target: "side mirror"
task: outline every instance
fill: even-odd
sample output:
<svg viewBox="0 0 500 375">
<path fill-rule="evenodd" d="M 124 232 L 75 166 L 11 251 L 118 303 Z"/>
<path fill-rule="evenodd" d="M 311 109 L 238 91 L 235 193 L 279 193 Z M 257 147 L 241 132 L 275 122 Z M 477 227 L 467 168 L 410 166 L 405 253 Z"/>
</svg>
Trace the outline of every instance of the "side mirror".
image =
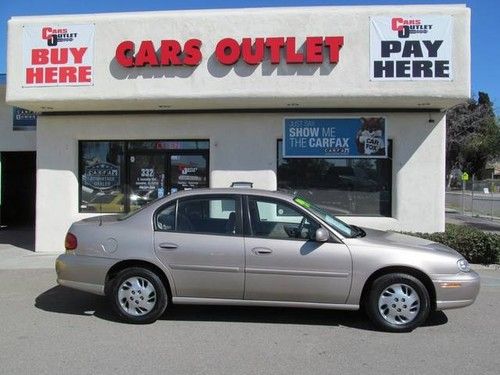
<svg viewBox="0 0 500 375">
<path fill-rule="evenodd" d="M 318 228 L 315 233 L 315 241 L 318 242 L 326 242 L 329 238 L 329 233 L 326 229 L 322 228 Z"/>
</svg>

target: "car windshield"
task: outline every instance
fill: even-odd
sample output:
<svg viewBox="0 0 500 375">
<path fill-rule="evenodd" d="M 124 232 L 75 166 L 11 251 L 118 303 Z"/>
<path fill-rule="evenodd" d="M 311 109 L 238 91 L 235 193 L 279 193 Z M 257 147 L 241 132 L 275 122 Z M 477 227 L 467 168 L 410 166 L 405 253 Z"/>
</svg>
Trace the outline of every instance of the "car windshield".
<svg viewBox="0 0 500 375">
<path fill-rule="evenodd" d="M 342 234 L 343 236 L 351 238 L 360 236 L 364 236 L 364 232 L 362 229 L 352 225 L 350 225 L 342 221 L 324 209 L 300 197 L 295 197 L 294 202 L 298 204 L 302 207 L 309 211 L 326 222 L 333 228 Z"/>
</svg>

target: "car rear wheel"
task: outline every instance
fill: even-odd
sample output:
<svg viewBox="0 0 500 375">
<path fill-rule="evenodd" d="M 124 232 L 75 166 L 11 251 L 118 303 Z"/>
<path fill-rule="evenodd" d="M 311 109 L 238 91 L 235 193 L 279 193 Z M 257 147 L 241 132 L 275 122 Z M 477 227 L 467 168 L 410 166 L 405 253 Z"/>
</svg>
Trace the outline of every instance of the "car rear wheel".
<svg viewBox="0 0 500 375">
<path fill-rule="evenodd" d="M 384 275 L 376 279 L 372 285 L 366 303 L 366 310 L 369 317 L 375 325 L 384 330 L 394 332 L 407 332 L 412 330 L 421 325 L 428 317 L 430 310 L 430 299 L 428 291 L 421 281 L 410 275 L 400 273 Z"/>
<path fill-rule="evenodd" d="M 113 307 L 116 312 L 121 319 L 127 322 L 134 323 L 150 323 L 156 321 L 164 312 L 168 303 L 168 298 L 166 289 L 163 283 L 157 274 L 145 268 L 134 267 L 125 269 L 118 273 L 114 279 L 112 284 L 110 296 Z"/>
</svg>

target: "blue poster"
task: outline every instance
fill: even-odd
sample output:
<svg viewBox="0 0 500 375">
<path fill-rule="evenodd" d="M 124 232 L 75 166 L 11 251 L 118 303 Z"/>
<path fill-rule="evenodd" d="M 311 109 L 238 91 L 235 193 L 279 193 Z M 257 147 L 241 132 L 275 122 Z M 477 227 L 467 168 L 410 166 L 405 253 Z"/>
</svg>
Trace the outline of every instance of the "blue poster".
<svg viewBox="0 0 500 375">
<path fill-rule="evenodd" d="M 17 107 L 13 107 L 13 130 L 17 131 L 18 130 L 36 130 L 37 116 L 34 112 Z"/>
<path fill-rule="evenodd" d="M 387 136 L 384 117 L 364 118 L 288 118 L 284 119 L 283 138 L 283 157 L 288 158 L 387 158 Z"/>
</svg>

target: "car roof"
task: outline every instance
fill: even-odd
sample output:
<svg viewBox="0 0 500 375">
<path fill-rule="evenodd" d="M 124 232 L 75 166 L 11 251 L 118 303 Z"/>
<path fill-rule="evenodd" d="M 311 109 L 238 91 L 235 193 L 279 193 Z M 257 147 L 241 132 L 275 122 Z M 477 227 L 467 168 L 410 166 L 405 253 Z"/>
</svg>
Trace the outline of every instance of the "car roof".
<svg viewBox="0 0 500 375">
<path fill-rule="evenodd" d="M 149 205 L 145 206 L 143 210 L 136 211 L 146 213 L 155 211 L 161 206 L 177 199 L 200 196 L 201 195 L 216 195 L 220 194 L 243 195 L 254 195 L 272 198 L 278 198 L 289 202 L 293 202 L 294 195 L 290 193 L 284 192 L 250 188 L 198 188 L 198 189 L 178 191 L 162 198 L 154 201 Z"/>
<path fill-rule="evenodd" d="M 247 195 L 255 195 L 269 197 L 274 197 L 283 199 L 292 200 L 294 196 L 290 193 L 279 191 L 273 191 L 261 189 L 247 188 L 202 188 L 198 189 L 190 190 L 185 190 L 174 193 L 168 197 L 172 199 L 179 198 L 196 195 L 217 194 L 224 194 Z"/>
</svg>

